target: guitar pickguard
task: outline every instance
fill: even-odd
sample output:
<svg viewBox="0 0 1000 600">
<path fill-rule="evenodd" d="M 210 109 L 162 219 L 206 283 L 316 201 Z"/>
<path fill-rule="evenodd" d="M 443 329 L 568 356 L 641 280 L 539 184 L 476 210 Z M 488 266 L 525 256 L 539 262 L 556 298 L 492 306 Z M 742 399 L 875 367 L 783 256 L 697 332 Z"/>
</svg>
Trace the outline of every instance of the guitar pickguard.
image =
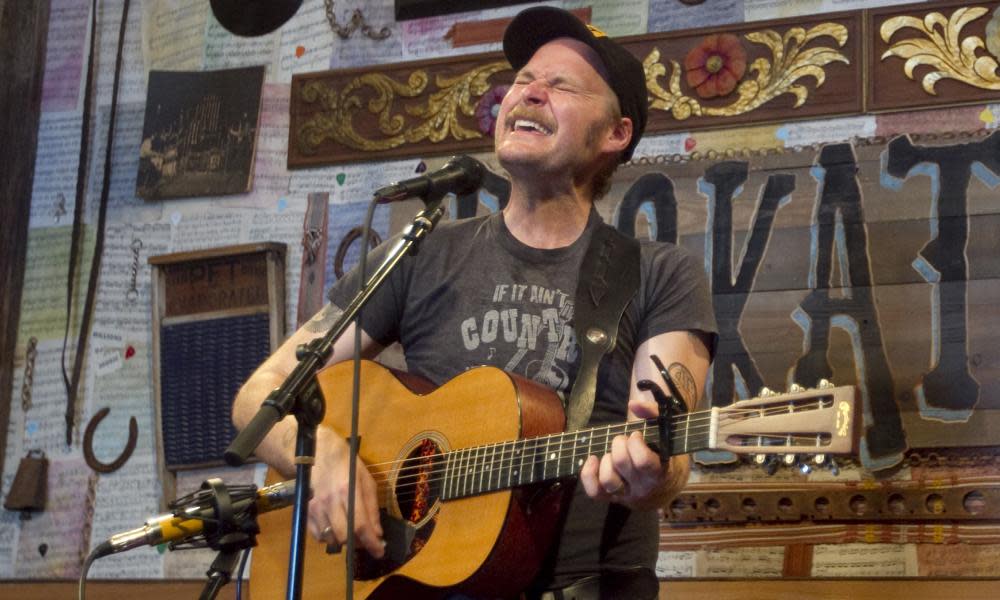
<svg viewBox="0 0 1000 600">
<path fill-rule="evenodd" d="M 417 438 L 404 451 L 396 469 L 390 474 L 389 484 L 379 491 L 387 497 L 379 499 L 381 519 L 386 546 L 386 553 L 382 559 L 376 559 L 361 549 L 356 554 L 356 577 L 360 580 L 372 580 L 389 574 L 413 558 L 426 544 L 433 532 L 439 511 L 442 483 L 439 477 L 435 477 L 435 464 L 442 457 L 442 449 L 435 434 L 429 437 Z"/>
</svg>

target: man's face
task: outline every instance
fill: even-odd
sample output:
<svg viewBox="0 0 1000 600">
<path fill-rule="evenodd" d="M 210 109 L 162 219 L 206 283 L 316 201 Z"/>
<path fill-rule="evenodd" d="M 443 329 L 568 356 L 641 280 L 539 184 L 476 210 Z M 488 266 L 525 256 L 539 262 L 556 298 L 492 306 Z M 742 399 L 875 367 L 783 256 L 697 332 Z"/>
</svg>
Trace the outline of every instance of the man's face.
<svg viewBox="0 0 1000 600">
<path fill-rule="evenodd" d="M 611 115 L 616 112 L 617 100 L 609 86 L 599 73 L 600 63 L 595 53 L 583 43 L 569 38 L 559 38 L 540 47 L 525 66 L 519 71 L 513 84 L 501 104 L 495 135 L 495 151 L 500 162 L 513 176 L 545 174 L 572 177 L 575 181 L 582 175 L 592 173 L 596 161 L 604 154 L 616 152 L 621 149 L 621 133 L 615 134 Z"/>
</svg>

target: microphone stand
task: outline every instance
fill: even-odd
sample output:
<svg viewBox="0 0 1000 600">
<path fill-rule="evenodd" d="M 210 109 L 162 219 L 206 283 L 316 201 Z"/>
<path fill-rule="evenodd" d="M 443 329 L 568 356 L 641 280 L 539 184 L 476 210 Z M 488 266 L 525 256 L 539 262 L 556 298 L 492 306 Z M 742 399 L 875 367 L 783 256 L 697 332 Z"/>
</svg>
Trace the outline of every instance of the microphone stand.
<svg viewBox="0 0 1000 600">
<path fill-rule="evenodd" d="M 435 226 L 443 214 L 442 200 L 446 192 L 433 186 L 425 201 L 425 207 L 404 231 L 402 236 L 389 251 L 385 259 L 354 297 L 336 322 L 325 335 L 299 347 L 296 352 L 298 363 L 283 383 L 269 394 L 252 420 L 233 440 L 225 453 L 225 461 L 232 466 L 242 465 L 278 421 L 291 413 L 297 420 L 296 456 L 296 482 L 288 578 L 286 591 L 288 600 L 299 600 L 302 595 L 302 570 L 307 532 L 307 521 L 311 468 L 315 459 L 316 431 L 325 413 L 325 404 L 315 376 L 330 358 L 334 344 L 341 337 L 362 307 L 387 278 L 404 256 L 418 245 Z M 358 406 L 353 406 L 353 415 L 357 414 Z M 351 447 L 356 448 L 356 441 L 351 439 Z M 353 479 L 350 483 L 353 498 Z"/>
</svg>

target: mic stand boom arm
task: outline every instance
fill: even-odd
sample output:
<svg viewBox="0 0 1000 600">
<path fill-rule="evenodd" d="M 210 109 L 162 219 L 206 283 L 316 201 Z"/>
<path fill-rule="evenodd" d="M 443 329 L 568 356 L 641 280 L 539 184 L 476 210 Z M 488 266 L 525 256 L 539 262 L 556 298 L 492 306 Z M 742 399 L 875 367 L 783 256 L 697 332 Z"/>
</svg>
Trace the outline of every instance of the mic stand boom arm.
<svg viewBox="0 0 1000 600">
<path fill-rule="evenodd" d="M 315 456 L 317 427 L 322 422 L 325 412 L 325 404 L 315 376 L 330 358 L 333 347 L 363 306 L 387 278 L 397 265 L 436 225 L 443 213 L 441 193 L 425 200 L 425 209 L 417 215 L 377 269 L 358 292 L 335 323 L 325 335 L 299 347 L 296 352 L 299 362 L 283 383 L 269 394 L 252 420 L 234 439 L 225 452 L 225 461 L 232 466 L 242 465 L 275 425 L 290 413 L 294 415 L 298 424 L 295 453 L 296 484 L 287 590 L 287 600 L 300 600 L 302 591 L 302 562 L 304 558 L 311 469 Z"/>
</svg>

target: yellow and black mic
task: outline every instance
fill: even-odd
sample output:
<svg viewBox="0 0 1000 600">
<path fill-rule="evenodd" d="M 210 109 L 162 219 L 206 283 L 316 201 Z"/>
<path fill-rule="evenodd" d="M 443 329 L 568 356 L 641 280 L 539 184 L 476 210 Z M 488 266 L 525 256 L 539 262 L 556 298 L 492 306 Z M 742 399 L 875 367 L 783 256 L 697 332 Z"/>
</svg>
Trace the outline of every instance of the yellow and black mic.
<svg viewBox="0 0 1000 600">
<path fill-rule="evenodd" d="M 287 507 L 294 503 L 296 480 L 288 480 L 258 489 L 251 485 L 227 487 L 218 479 L 211 479 L 202 484 L 202 490 L 173 502 L 174 512 L 150 518 L 143 526 L 113 535 L 93 550 L 94 559 L 146 545 L 154 546 L 164 543 L 186 542 L 210 533 L 206 528 L 206 522 L 211 524 L 226 520 L 239 519 L 246 515 L 254 515 Z"/>
</svg>

